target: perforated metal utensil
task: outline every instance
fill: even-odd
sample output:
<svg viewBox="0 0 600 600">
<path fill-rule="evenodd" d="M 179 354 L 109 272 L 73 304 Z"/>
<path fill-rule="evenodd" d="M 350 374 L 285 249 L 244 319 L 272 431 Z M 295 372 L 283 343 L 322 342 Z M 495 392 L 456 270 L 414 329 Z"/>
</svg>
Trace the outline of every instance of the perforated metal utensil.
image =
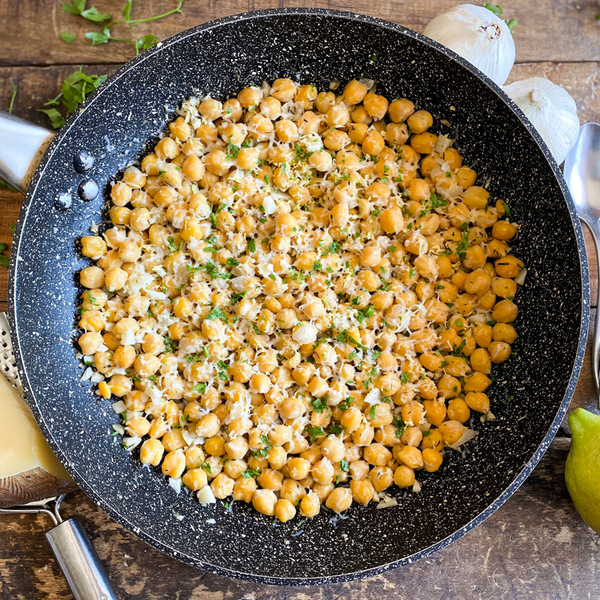
<svg viewBox="0 0 600 600">
<path fill-rule="evenodd" d="M 7 508 L 0 508 L 0 514 L 47 514 L 52 520 L 54 527 L 46 533 L 46 537 L 76 600 L 118 600 L 106 573 L 92 544 L 80 521 L 75 516 L 64 521 L 60 513 L 60 508 L 65 495 L 58 496 Z M 9 324 L 5 313 L 0 313 L 0 370 L 11 384 L 18 390 L 22 388 L 12 349 Z"/>
</svg>

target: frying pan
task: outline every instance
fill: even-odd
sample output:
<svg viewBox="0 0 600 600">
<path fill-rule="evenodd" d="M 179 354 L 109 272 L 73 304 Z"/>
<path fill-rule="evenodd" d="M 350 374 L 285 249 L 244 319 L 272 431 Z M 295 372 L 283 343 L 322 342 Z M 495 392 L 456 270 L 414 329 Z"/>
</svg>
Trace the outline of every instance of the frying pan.
<svg viewBox="0 0 600 600">
<path fill-rule="evenodd" d="M 589 279 L 582 233 L 568 189 L 546 146 L 520 111 L 498 87 L 464 60 L 423 36 L 395 24 L 356 14 L 323 10 L 287 9 L 243 14 L 198 26 L 157 45 L 120 69 L 74 113 L 49 146 L 34 175 L 19 218 L 11 260 L 10 284 L 11 326 L 22 379 L 30 405 L 53 450 L 82 489 L 109 515 L 153 546 L 189 564 L 231 577 L 284 585 L 322 584 L 370 576 L 427 556 L 464 535 L 500 507 L 512 495 L 542 457 L 565 414 L 581 368 L 588 325 Z M 242 503 L 202 506 L 186 492 L 177 495 L 158 472 L 144 468 L 108 434 L 116 419 L 109 402 L 98 399 L 89 380 L 82 382 L 74 342 L 77 336 L 75 310 L 80 292 L 76 273 L 89 263 L 79 254 L 77 240 L 89 232 L 90 222 L 101 222 L 109 182 L 129 163 L 149 152 L 170 115 L 166 107 L 175 107 L 195 92 L 224 99 L 248 84 L 287 77 L 327 89 L 331 81 L 365 77 L 376 80 L 378 92 L 391 99 L 406 96 L 436 116 L 434 130 L 454 137 L 467 165 L 473 164 L 494 198 L 507 199 L 521 230 L 512 252 L 523 259 L 529 272 L 516 300 L 519 306 L 517 357 L 493 368 L 496 381 L 490 390 L 494 419 L 482 422 L 476 414 L 468 424 L 480 433 L 462 452 L 447 451 L 441 471 L 420 474 L 421 493 L 390 489 L 399 505 L 383 510 L 354 506 L 340 517 L 325 508 L 316 519 L 278 524 Z"/>
</svg>

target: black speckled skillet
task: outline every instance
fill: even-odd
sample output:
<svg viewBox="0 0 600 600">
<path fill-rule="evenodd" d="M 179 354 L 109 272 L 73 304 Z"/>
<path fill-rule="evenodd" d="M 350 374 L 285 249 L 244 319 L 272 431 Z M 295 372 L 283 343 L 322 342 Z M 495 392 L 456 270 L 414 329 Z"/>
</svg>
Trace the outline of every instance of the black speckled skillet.
<svg viewBox="0 0 600 600">
<path fill-rule="evenodd" d="M 20 216 L 12 255 L 10 295 L 12 328 L 23 382 L 34 413 L 55 452 L 84 491 L 110 515 L 147 542 L 174 557 L 198 567 L 232 577 L 285 585 L 319 584 L 370 576 L 422 558 L 458 539 L 498 509 L 521 484 L 545 452 L 568 407 L 582 363 L 589 313 L 589 280 L 581 228 L 563 178 L 541 139 L 507 96 L 471 65 L 423 36 L 393 24 L 365 16 L 324 10 L 290 9 L 245 14 L 201 25 L 167 40 L 120 69 L 68 121 L 51 144 L 35 174 Z M 78 299 L 77 272 L 88 263 L 77 251 L 77 239 L 88 233 L 90 221 L 100 222 L 107 186 L 116 173 L 151 147 L 165 121 L 165 106 L 174 107 L 196 91 L 224 99 L 246 85 L 285 76 L 327 89 L 329 81 L 365 77 L 377 80 L 378 91 L 391 99 L 406 96 L 452 126 L 435 125 L 455 137 L 467 164 L 476 164 L 480 182 L 488 182 L 492 196 L 507 199 L 522 230 L 513 250 L 529 268 L 527 278 L 516 299 L 520 309 L 516 358 L 495 368 L 496 382 L 491 389 L 493 421 L 470 423 L 480 434 L 465 454 L 447 451 L 443 468 L 435 474 L 421 474 L 422 491 L 416 494 L 391 488 L 399 506 L 383 510 L 355 506 L 338 519 L 326 508 L 316 519 L 278 524 L 238 502 L 229 510 L 223 501 L 205 508 L 185 492 L 177 495 L 158 473 L 143 468 L 108 435 L 116 419 L 109 402 L 98 400 L 89 381 L 82 382 L 74 342 L 75 309 Z M 80 198 L 94 189 L 91 179 L 105 192 L 89 202 Z M 73 160 L 83 150 L 93 157 L 94 163 Z M 60 205 L 68 193 L 73 205 L 62 211 Z"/>
</svg>

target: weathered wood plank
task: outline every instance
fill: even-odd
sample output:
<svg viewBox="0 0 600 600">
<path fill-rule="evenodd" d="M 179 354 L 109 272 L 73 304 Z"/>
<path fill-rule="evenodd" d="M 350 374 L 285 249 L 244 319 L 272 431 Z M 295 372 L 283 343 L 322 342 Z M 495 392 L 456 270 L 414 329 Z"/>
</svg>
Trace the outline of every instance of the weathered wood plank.
<svg viewBox="0 0 600 600">
<path fill-rule="evenodd" d="M 600 549 L 600 538 L 586 526 L 575 511 L 564 485 L 564 463 L 569 449 L 569 439 L 556 440 L 538 467 L 512 498 L 489 519 L 462 539 L 428 559 L 371 579 L 319 588 L 313 587 L 304 589 L 280 588 L 233 581 L 192 568 L 167 557 L 138 540 L 104 514 L 81 492 L 68 496 L 63 511 L 66 517 L 77 515 L 82 518 L 120 597 L 129 600 L 156 600 L 160 599 L 203 600 L 223 599 L 284 600 L 330 599 L 367 600 L 383 597 L 398 599 L 427 598 L 431 600 L 447 600 L 451 598 L 552 598 L 556 600 L 600 597 L 600 567 L 596 558 Z M 6 600 L 71 600 L 68 588 L 43 537 L 50 524 L 46 517 L 18 516 L 0 516 L 0 597 Z"/>
<path fill-rule="evenodd" d="M 4 22 L 10 23 L 11 29 L 20 32 L 18 36 L 3 35 L 0 39 L 0 64 L 39 64 L 123 63 L 135 54 L 131 45 L 114 42 L 93 48 L 84 35 L 88 31 L 100 31 L 100 26 L 65 12 L 61 8 L 62 0 L 39 0 L 35 2 L 20 2 L 16 0 L 4 0 Z M 515 17 L 519 22 L 515 35 L 518 62 L 598 60 L 600 44 L 595 16 L 598 10 L 593 2 L 576 3 L 565 0 L 546 0 L 530 3 L 513 0 L 503 4 L 505 15 L 510 18 Z M 292 6 L 320 7 L 364 13 L 399 23 L 420 32 L 434 16 L 456 4 L 455 0 L 385 0 L 374 3 L 367 0 L 299 0 L 222 0 L 218 2 L 185 2 L 182 13 L 159 21 L 137 25 L 132 33 L 124 26 L 113 28 L 114 37 L 140 37 L 153 32 L 160 40 L 190 27 L 214 19 L 251 10 Z M 137 18 L 160 14 L 177 5 L 175 0 L 148 0 L 134 3 L 133 17 Z M 109 12 L 118 18 L 125 0 L 99 0 L 94 3 L 102 12 Z M 77 41 L 72 44 L 63 43 L 58 36 L 63 30 L 77 35 Z"/>
<path fill-rule="evenodd" d="M 7 110 L 13 89 L 13 83 L 17 85 L 18 91 L 13 113 L 30 121 L 49 127 L 49 122 L 46 116 L 38 111 L 49 98 L 54 97 L 59 93 L 62 81 L 82 63 L 78 63 L 77 67 L 66 65 L 46 67 L 0 67 L 0 109 Z M 517 65 L 513 68 L 508 82 L 534 77 L 546 77 L 568 90 L 577 103 L 581 122 L 593 121 L 600 122 L 600 62 L 578 62 L 558 64 L 543 62 Z M 112 74 L 120 65 L 111 64 L 86 64 L 83 71 L 88 74 Z"/>
</svg>

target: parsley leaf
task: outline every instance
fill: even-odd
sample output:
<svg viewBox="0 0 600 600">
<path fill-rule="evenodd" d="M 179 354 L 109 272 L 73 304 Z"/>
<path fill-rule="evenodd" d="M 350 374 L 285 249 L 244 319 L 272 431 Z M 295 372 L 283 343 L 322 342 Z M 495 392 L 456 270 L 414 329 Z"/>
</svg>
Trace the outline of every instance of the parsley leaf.
<svg viewBox="0 0 600 600">
<path fill-rule="evenodd" d="M 207 320 L 215 320 L 220 319 L 226 323 L 230 323 L 227 316 L 220 307 L 214 307 L 208 314 L 205 318 Z"/>
<path fill-rule="evenodd" d="M 65 32 L 61 32 L 59 36 L 62 41 L 69 44 L 73 43 L 77 39 L 76 36 L 67 31 L 63 31 Z"/>
<path fill-rule="evenodd" d="M 466 260 L 466 251 L 468 248 L 468 237 L 466 232 L 463 232 L 461 241 L 458 244 L 456 250 L 457 255 L 460 260 Z"/>
<path fill-rule="evenodd" d="M 106 80 L 107 75 L 86 75 L 80 67 L 80 70 L 75 72 L 68 76 L 62 84 L 60 94 L 56 97 L 46 102 L 44 106 L 51 106 L 55 108 L 39 110 L 50 118 L 53 129 L 59 129 L 65 122 L 64 118 L 57 108 L 61 105 L 66 109 L 66 115 L 72 114 L 83 100 Z"/>
<path fill-rule="evenodd" d="M 168 352 L 173 353 L 177 352 L 178 347 L 178 343 L 177 342 L 173 340 L 168 336 L 168 335 L 164 337 L 164 342 L 165 346 L 168 351 Z"/>
<path fill-rule="evenodd" d="M 231 298 L 231 302 L 235 304 L 235 303 L 239 302 L 245 297 L 247 292 L 243 291 L 244 292 L 236 293 L 232 293 Z"/>
<path fill-rule="evenodd" d="M 307 432 L 311 439 L 311 443 L 315 443 L 316 439 L 319 437 L 325 436 L 326 434 L 323 428 L 319 426 L 308 426 L 305 431 Z"/>
<path fill-rule="evenodd" d="M 315 398 L 311 403 L 312 406 L 315 412 L 320 413 L 321 413 L 325 410 L 329 408 L 328 407 L 326 403 L 326 399 L 327 395 L 324 396 L 320 398 Z"/>
<path fill-rule="evenodd" d="M 402 418 L 393 417 L 393 425 L 397 427 L 396 433 L 396 437 L 399 439 L 401 436 L 405 428 L 405 424 Z"/>
<path fill-rule="evenodd" d="M 95 22 L 101 22 L 111 19 L 111 13 L 101 13 L 93 6 L 89 8 L 86 8 L 87 0 L 72 0 L 71 4 L 66 2 L 62 4 L 62 9 L 66 12 L 76 15 L 81 16 L 86 19 Z"/>
<path fill-rule="evenodd" d="M 57 109 L 51 108 L 53 109 L 40 109 L 39 112 L 46 114 L 49 118 L 53 129 L 58 129 L 64 125 L 65 121 L 64 117 L 61 115 Z"/>
<path fill-rule="evenodd" d="M 260 439 L 265 446 L 264 448 L 257 450 L 252 452 L 253 457 L 257 458 L 262 457 L 260 458 L 265 458 L 272 447 L 269 440 L 265 434 L 261 434 Z"/>
<path fill-rule="evenodd" d="M 357 315 L 356 315 L 359 322 L 361 324 L 367 319 L 371 317 L 375 314 L 375 309 L 373 305 L 370 305 L 362 309 L 358 310 L 357 311 Z"/>
<path fill-rule="evenodd" d="M 199 394 L 203 394 L 206 392 L 207 386 L 205 383 L 199 383 L 192 386 L 192 390 L 201 393 Z"/>
<path fill-rule="evenodd" d="M 242 472 L 242 477 L 247 478 L 258 477 L 256 476 L 260 475 L 260 472 L 261 471 L 249 468 Z"/>
<path fill-rule="evenodd" d="M 344 401 L 339 404 L 338 407 L 340 410 L 345 411 L 349 408 L 350 404 L 354 401 L 354 397 L 347 397 Z"/>
</svg>

